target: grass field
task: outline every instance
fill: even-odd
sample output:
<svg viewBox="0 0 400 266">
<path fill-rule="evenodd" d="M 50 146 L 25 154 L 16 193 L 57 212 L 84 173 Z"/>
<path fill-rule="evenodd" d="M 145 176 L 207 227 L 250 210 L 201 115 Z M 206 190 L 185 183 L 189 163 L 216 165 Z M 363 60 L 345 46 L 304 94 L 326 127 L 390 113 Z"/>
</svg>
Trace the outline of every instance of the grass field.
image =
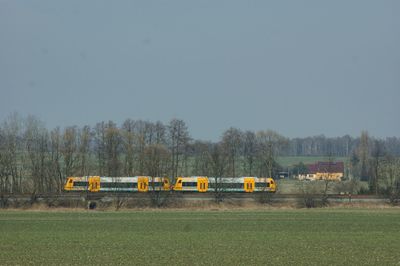
<svg viewBox="0 0 400 266">
<path fill-rule="evenodd" d="M 330 160 L 326 157 L 322 156 L 282 156 L 277 158 L 277 162 L 283 167 L 290 167 L 301 162 L 305 164 L 311 164 L 315 163 L 319 161 L 326 161 Z M 347 162 L 348 158 L 346 157 L 336 157 L 335 156 L 334 161 L 340 161 Z"/>
<path fill-rule="evenodd" d="M 294 194 L 301 193 L 300 189 L 302 184 L 309 181 L 302 181 L 295 179 L 277 179 L 277 194 Z M 329 193 L 335 194 L 340 192 L 347 193 L 348 189 L 345 184 L 349 181 L 344 181 L 340 182 L 333 182 L 329 184 L 328 194 Z M 362 188 L 367 191 L 368 187 L 368 182 L 364 181 L 359 181 L 354 187 L 353 194 L 357 194 L 360 189 Z M 315 186 L 320 188 L 318 190 L 321 194 L 325 186 L 324 181 L 314 181 L 312 182 L 318 186 Z M 386 186 L 383 183 L 382 187 Z"/>
<path fill-rule="evenodd" d="M 400 211 L 397 207 L 386 209 L 324 209 L 302 210 L 227 211 L 171 211 L 87 212 L 83 211 L 57 212 L 35 211 L 0 211 L 0 265 L 27 265 L 92 264 L 179 265 L 285 265 L 291 264 L 310 265 L 400 265 Z"/>
</svg>

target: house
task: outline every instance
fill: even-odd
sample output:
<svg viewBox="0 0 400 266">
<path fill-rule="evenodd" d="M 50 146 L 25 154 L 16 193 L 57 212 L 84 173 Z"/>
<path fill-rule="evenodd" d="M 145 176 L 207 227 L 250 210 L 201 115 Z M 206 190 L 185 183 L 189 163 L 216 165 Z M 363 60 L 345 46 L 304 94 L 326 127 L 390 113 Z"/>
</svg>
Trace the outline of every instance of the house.
<svg viewBox="0 0 400 266">
<path fill-rule="evenodd" d="M 298 178 L 300 180 L 324 180 L 341 181 L 344 175 L 344 163 L 342 162 L 318 162 L 314 164 L 307 165 L 308 170 L 306 174 L 299 175 Z"/>
</svg>

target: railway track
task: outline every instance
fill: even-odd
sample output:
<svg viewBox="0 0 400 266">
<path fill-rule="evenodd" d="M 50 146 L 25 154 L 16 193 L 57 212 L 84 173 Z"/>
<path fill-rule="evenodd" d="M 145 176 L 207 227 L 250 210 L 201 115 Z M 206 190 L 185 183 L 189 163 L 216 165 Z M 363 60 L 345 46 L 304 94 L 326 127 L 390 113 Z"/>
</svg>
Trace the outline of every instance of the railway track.
<svg viewBox="0 0 400 266">
<path fill-rule="evenodd" d="M 109 200 L 115 198 L 140 199 L 148 199 L 153 196 L 152 192 L 146 193 L 121 193 L 99 192 L 95 193 L 87 192 L 65 192 L 56 194 L 52 193 L 44 194 L 6 194 L 0 195 L 0 199 L 6 199 L 12 201 L 34 201 L 57 200 L 87 200 L 91 201 L 96 200 Z M 272 194 L 273 193 L 266 194 L 262 192 L 254 193 L 224 193 L 223 196 L 224 199 L 240 201 L 240 200 L 249 201 L 256 200 L 262 197 L 268 197 L 268 199 L 274 202 L 287 202 L 301 200 L 305 196 L 301 194 L 278 194 L 280 193 Z M 358 195 L 328 194 L 328 201 L 339 202 L 380 202 L 387 202 L 387 198 L 371 195 Z M 161 192 L 163 196 L 178 200 L 202 200 L 206 201 L 215 199 L 215 193 L 209 192 L 204 193 L 190 192 Z M 322 194 L 313 194 L 308 196 L 317 199 L 322 198 Z"/>
</svg>

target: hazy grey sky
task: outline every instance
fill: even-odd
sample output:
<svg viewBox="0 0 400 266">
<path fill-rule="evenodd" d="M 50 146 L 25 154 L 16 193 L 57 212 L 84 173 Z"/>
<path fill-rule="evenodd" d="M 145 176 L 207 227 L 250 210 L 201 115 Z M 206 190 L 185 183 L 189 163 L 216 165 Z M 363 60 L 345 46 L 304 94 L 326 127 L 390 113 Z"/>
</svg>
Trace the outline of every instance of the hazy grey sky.
<svg viewBox="0 0 400 266">
<path fill-rule="evenodd" d="M 186 1 L 97 1 L 36 1 L 0 0 L 0 119 L 4 120 L 10 113 L 16 111 L 23 115 L 32 114 L 43 120 L 50 129 L 55 126 L 94 124 L 103 120 L 111 120 L 120 123 L 127 118 L 167 122 L 174 117 L 186 120 L 193 138 L 217 140 L 224 130 L 232 126 L 249 130 L 272 129 L 290 137 L 324 134 L 328 136 L 357 135 L 364 129 L 376 136 L 400 136 L 400 1 L 365 0 L 265 1 Z"/>
</svg>

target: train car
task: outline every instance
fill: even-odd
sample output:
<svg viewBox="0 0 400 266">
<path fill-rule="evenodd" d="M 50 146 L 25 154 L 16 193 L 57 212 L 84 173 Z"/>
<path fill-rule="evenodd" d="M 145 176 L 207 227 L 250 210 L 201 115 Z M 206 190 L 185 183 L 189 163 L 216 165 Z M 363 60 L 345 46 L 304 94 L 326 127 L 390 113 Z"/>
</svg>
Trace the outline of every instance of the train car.
<svg viewBox="0 0 400 266">
<path fill-rule="evenodd" d="M 161 191 L 161 190 L 166 191 L 170 189 L 170 185 L 169 178 L 165 177 L 136 176 L 134 177 L 114 177 L 87 176 L 83 177 L 68 177 L 64 189 L 66 191 L 79 191 L 102 192 L 146 192 L 150 190 Z"/>
<path fill-rule="evenodd" d="M 208 188 L 208 178 L 203 176 L 193 176 L 191 177 L 177 177 L 175 181 L 175 184 L 173 188 L 174 191 L 191 192 L 207 192 Z"/>
<path fill-rule="evenodd" d="M 101 192 L 137 192 L 160 191 L 168 191 L 172 188 L 168 177 L 154 177 L 146 176 L 124 177 L 110 177 L 88 176 L 82 177 L 68 177 L 64 189 L 66 191 L 78 191 Z M 214 192 L 216 188 L 223 192 L 245 192 L 249 193 L 254 192 L 276 192 L 276 182 L 271 178 L 245 177 L 216 177 L 192 176 L 190 177 L 177 177 L 173 189 L 174 191 L 207 192 Z"/>
<path fill-rule="evenodd" d="M 255 192 L 276 192 L 276 186 L 275 181 L 271 178 L 245 177 L 213 177 L 195 176 L 190 177 L 177 177 L 173 190 L 176 191 L 206 192 L 215 192 L 216 189 L 220 189 L 221 192 L 244 192 L 248 193 Z"/>
</svg>

